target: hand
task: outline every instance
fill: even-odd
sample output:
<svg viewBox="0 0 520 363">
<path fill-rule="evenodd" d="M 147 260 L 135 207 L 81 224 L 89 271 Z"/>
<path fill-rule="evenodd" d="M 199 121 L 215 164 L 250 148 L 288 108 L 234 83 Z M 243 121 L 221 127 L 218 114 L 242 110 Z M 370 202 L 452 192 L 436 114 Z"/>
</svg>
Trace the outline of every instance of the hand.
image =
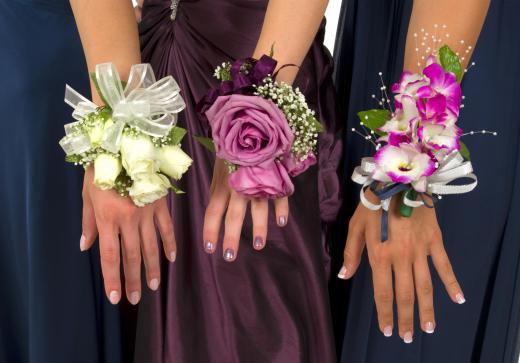
<svg viewBox="0 0 520 363">
<path fill-rule="evenodd" d="M 401 217 L 399 210 L 400 198 L 393 197 L 389 212 L 389 240 L 381 243 L 381 211 L 374 212 L 359 204 L 350 222 L 347 240 L 344 252 L 344 264 L 338 276 L 345 279 L 350 278 L 359 266 L 361 255 L 366 241 L 369 260 L 372 270 L 375 300 L 378 316 L 380 330 L 388 337 L 392 335 L 393 325 L 393 300 L 394 296 L 392 274 L 393 270 L 395 277 L 395 290 L 398 314 L 399 336 L 407 343 L 412 343 L 413 337 L 414 299 L 417 294 L 421 327 L 426 333 L 433 333 L 435 328 L 435 320 L 433 302 L 433 291 L 427 256 L 431 255 L 434 265 L 452 300 L 460 304 L 465 302 L 464 296 L 455 276 L 450 262 L 443 245 L 442 234 L 436 218 L 435 210 L 424 207 L 415 208 L 410 218 Z M 375 204 L 378 200 L 372 192 L 368 191 L 367 198 Z"/>
<path fill-rule="evenodd" d="M 165 198 L 159 200 L 142 208 L 138 207 L 127 197 L 122 197 L 113 190 L 104 191 L 93 185 L 93 170 L 91 166 L 85 172 L 83 190 L 83 233 L 80 244 L 80 248 L 83 252 L 92 246 L 99 231 L 99 236 L 101 264 L 106 294 L 112 304 L 117 304 L 121 297 L 120 264 L 120 235 L 124 270 L 126 295 L 131 304 L 137 304 L 141 296 L 141 250 L 142 252 L 149 289 L 156 290 L 160 282 L 159 254 L 155 224 L 158 228 L 163 242 L 164 252 L 171 262 L 175 261 L 176 251 L 176 245 L 172 222 Z"/>
<path fill-rule="evenodd" d="M 228 184 L 228 168 L 224 161 L 217 158 L 215 164 L 211 188 L 211 194 L 209 204 L 206 210 L 204 222 L 203 238 L 204 242 L 204 248 L 207 253 L 212 253 L 216 250 L 216 246 L 219 236 L 220 228 L 224 214 L 226 211 L 225 224 L 225 231 L 223 243 L 223 256 L 226 261 L 230 262 L 235 260 L 237 256 L 242 227 L 249 199 L 231 189 Z M 251 209 L 253 224 L 253 247 L 257 250 L 262 250 L 265 246 L 267 233 L 268 219 L 268 199 L 253 199 L 251 202 Z M 282 227 L 287 224 L 289 211 L 288 198 L 274 199 L 277 224 Z"/>
</svg>

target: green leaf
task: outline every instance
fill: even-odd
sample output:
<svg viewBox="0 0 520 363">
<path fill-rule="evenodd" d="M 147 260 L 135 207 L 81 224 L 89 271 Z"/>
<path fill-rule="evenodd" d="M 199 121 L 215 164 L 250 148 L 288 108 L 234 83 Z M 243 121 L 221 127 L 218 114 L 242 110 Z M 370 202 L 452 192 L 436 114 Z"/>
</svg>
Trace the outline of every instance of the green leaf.
<svg viewBox="0 0 520 363">
<path fill-rule="evenodd" d="M 439 49 L 439 60 L 442 66 L 445 71 L 453 73 L 456 77 L 457 81 L 460 83 L 462 76 L 462 68 L 461 63 L 458 56 L 453 52 L 449 46 L 445 45 Z"/>
<path fill-rule="evenodd" d="M 96 77 L 96 73 L 95 72 L 91 72 L 90 75 L 90 77 L 95 87 L 98 94 L 102 100 L 105 105 L 107 105 L 106 107 L 108 107 L 108 103 L 107 102 L 100 90 L 98 82 Z"/>
<path fill-rule="evenodd" d="M 171 187 L 172 191 L 176 194 L 178 195 L 180 194 L 184 194 L 187 192 L 185 192 L 176 186 L 172 184 Z"/>
<path fill-rule="evenodd" d="M 460 145 L 460 149 L 459 151 L 462 156 L 467 160 L 471 160 L 470 156 L 470 152 L 468 148 L 464 142 L 460 141 L 459 140 Z"/>
<path fill-rule="evenodd" d="M 187 130 L 181 127 L 176 126 L 171 129 L 169 136 L 172 145 L 176 145 L 180 144 L 187 132 Z"/>
<path fill-rule="evenodd" d="M 391 114 L 389 110 L 381 109 L 371 109 L 373 110 L 362 111 L 358 112 L 358 116 L 363 124 L 365 126 L 376 133 L 379 137 L 386 134 L 377 130 L 384 125 L 391 118 Z"/>
<path fill-rule="evenodd" d="M 312 123 L 312 125 L 316 130 L 319 133 L 324 132 L 324 126 L 314 117 L 313 117 L 308 120 Z"/>
<path fill-rule="evenodd" d="M 274 53 L 275 43 L 273 42 L 271 46 L 269 57 L 273 58 L 274 57 Z"/>
<path fill-rule="evenodd" d="M 203 146 L 208 150 L 212 152 L 216 152 L 215 146 L 212 139 L 200 136 L 194 136 L 195 140 L 196 140 Z"/>
</svg>

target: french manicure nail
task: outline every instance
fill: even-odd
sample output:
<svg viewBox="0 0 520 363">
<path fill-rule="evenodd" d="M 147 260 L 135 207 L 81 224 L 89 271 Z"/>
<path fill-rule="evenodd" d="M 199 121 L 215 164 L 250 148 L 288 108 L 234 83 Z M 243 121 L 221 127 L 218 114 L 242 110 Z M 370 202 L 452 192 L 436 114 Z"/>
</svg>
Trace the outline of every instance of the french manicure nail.
<svg viewBox="0 0 520 363">
<path fill-rule="evenodd" d="M 404 335 L 403 339 L 404 343 L 408 344 L 412 343 L 413 339 L 412 334 L 411 332 L 406 332 Z"/>
<path fill-rule="evenodd" d="M 279 226 L 285 226 L 287 221 L 285 216 L 280 216 L 279 219 Z"/>
<path fill-rule="evenodd" d="M 383 333 L 385 337 L 391 337 L 392 335 L 392 330 L 393 330 L 392 326 L 386 326 L 385 328 L 384 326 Z"/>
<path fill-rule="evenodd" d="M 150 279 L 149 285 L 150 289 L 154 291 L 156 291 L 157 290 L 159 285 L 159 280 L 155 278 L 151 280 Z"/>
<path fill-rule="evenodd" d="M 257 250 L 258 250 L 262 249 L 264 245 L 262 237 L 258 236 L 254 238 L 253 247 Z"/>
<path fill-rule="evenodd" d="M 211 253 L 213 252 L 214 244 L 210 241 L 205 241 L 204 244 L 204 248 L 207 253 Z"/>
<path fill-rule="evenodd" d="M 434 326 L 433 322 L 426 322 L 424 328 L 425 332 L 429 334 L 433 334 L 434 332 Z"/>
<path fill-rule="evenodd" d="M 339 277 L 337 278 L 343 279 L 347 279 L 347 268 L 344 266 L 342 266 L 337 276 Z"/>
<path fill-rule="evenodd" d="M 119 292 L 114 290 L 110 292 L 109 296 L 109 300 L 111 304 L 116 305 L 119 301 L 120 298 L 119 293 Z"/>
<path fill-rule="evenodd" d="M 140 299 L 140 293 L 137 291 L 135 291 L 130 294 L 130 298 L 129 300 L 132 305 L 136 305 L 139 301 Z"/>
<path fill-rule="evenodd" d="M 224 255 L 224 259 L 229 262 L 233 261 L 235 256 L 234 250 L 230 248 L 228 248 L 227 250 L 226 248 Z"/>
<path fill-rule="evenodd" d="M 86 241 L 86 237 L 83 235 L 81 235 L 80 242 L 80 251 L 85 251 L 86 247 L 85 245 Z"/>
<path fill-rule="evenodd" d="M 171 253 L 170 251 L 170 261 L 173 262 L 176 260 L 176 251 L 172 251 Z"/>
<path fill-rule="evenodd" d="M 458 304 L 464 304 L 466 301 L 463 294 L 461 293 L 457 293 L 455 297 L 456 297 L 456 300 Z"/>
</svg>

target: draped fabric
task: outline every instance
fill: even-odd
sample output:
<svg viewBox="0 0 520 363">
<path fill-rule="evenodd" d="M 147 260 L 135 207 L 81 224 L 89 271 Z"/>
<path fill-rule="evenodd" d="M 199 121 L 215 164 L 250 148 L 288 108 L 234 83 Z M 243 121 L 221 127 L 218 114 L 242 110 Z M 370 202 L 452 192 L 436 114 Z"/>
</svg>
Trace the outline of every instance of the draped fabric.
<svg viewBox="0 0 520 363">
<path fill-rule="evenodd" d="M 139 313 L 136 354 L 136 362 L 334 362 L 336 358 L 333 343 L 327 288 L 329 258 L 325 244 L 326 222 L 334 219 L 339 205 L 339 185 L 336 171 L 341 155 L 341 146 L 332 80 L 331 57 L 322 44 L 324 31 L 322 27 L 301 68 L 296 82 L 328 131 L 319 137 L 319 164 L 294 180 L 296 192 L 290 199 L 289 224 L 283 229 L 276 226 L 271 205 L 266 249 L 260 252 L 254 250 L 251 219 L 248 212 L 242 234 L 237 260 L 231 264 L 223 260 L 221 245 L 213 256 L 203 252 L 202 232 L 204 211 L 208 201 L 214 157 L 191 137 L 186 137 L 183 145 L 194 160 L 194 165 L 179 184 L 187 195 L 171 195 L 171 204 L 178 248 L 177 261 L 173 264 L 164 263 L 161 291 L 156 293 L 145 292 Z M 195 104 L 218 81 L 212 77 L 214 67 L 225 61 L 251 56 L 259 36 L 268 0 L 218 0 L 180 1 L 175 20 L 170 19 L 170 0 L 149 0 L 144 2 L 143 17 L 140 27 L 143 61 L 151 63 L 158 77 L 173 75 L 180 85 L 187 107 L 179 119 L 179 125 L 187 128 L 191 136 L 208 135 L 208 123 L 195 111 Z"/>
<path fill-rule="evenodd" d="M 65 164 L 63 152 L 57 143 L 63 134 L 63 125 L 70 120 L 70 108 L 63 103 L 64 83 L 68 82 L 82 92 L 88 93 L 88 76 L 81 46 L 68 1 L 0 0 L 0 110 L 0 275 L 2 290 L 0 301 L 0 362 L 23 363 L 117 362 L 122 361 L 119 316 L 118 308 L 110 306 L 104 297 L 98 253 L 80 253 L 82 170 Z"/>
<path fill-rule="evenodd" d="M 493 0 L 472 59 L 478 64 L 465 75 L 462 87 L 466 98 L 459 125 L 465 130 L 496 130 L 499 137 L 474 136 L 463 137 L 472 154 L 472 161 L 480 181 L 477 189 L 470 194 L 443 198 L 436 207 L 447 251 L 468 302 L 460 306 L 452 303 L 436 273 L 432 274 L 437 326 L 434 335 L 421 333 L 417 317 L 413 343 L 405 346 L 394 330 L 394 336 L 387 338 L 379 331 L 373 297 L 371 271 L 365 255 L 359 270 L 350 284 L 333 283 L 334 309 L 336 319 L 345 324 L 340 312 L 347 307 L 345 332 L 342 349 L 342 362 L 457 363 L 475 362 L 490 363 L 518 361 L 518 332 L 520 325 L 520 187 L 520 120 L 516 107 L 520 92 L 520 74 L 516 65 L 520 63 L 520 29 L 517 24 L 520 5 L 517 1 Z M 380 88 L 378 72 L 382 72 L 388 86 L 397 80 L 402 69 L 405 40 L 412 4 L 412 0 L 348 0 L 344 6 L 337 42 L 337 68 L 335 77 L 341 103 L 348 109 L 348 130 L 358 124 L 356 111 L 376 107 L 370 96 Z M 361 157 L 372 153 L 368 144 L 352 133 L 345 133 L 345 149 L 344 174 L 348 178 Z M 346 179 L 345 201 L 333 244 L 344 246 L 345 226 L 357 202 L 358 187 Z"/>
</svg>

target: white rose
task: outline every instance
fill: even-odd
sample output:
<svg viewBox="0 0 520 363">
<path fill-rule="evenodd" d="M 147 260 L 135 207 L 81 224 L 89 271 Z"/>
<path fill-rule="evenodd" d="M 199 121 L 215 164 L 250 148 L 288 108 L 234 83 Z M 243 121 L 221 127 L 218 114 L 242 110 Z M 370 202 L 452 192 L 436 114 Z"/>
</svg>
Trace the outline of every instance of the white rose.
<svg viewBox="0 0 520 363">
<path fill-rule="evenodd" d="M 182 176 L 188 169 L 191 165 L 193 161 L 180 147 L 176 145 L 177 146 L 166 146 L 162 147 L 157 150 L 157 158 L 160 164 L 160 171 L 166 174 L 175 180 L 179 180 Z"/>
<path fill-rule="evenodd" d="M 140 207 L 154 202 L 167 195 L 168 191 L 171 186 L 169 179 L 165 175 L 154 173 L 156 174 L 142 175 L 134 181 L 133 185 L 129 190 L 129 194 L 135 204 Z"/>
<path fill-rule="evenodd" d="M 88 131 L 88 135 L 91 143 L 92 145 L 97 146 L 101 145 L 103 138 L 105 130 L 113 124 L 112 120 L 110 119 L 103 123 L 103 121 L 98 121 L 98 123 L 92 128 Z"/>
<path fill-rule="evenodd" d="M 141 175 L 147 175 L 156 173 L 158 170 L 158 163 L 156 160 L 156 150 L 151 140 L 151 138 L 145 135 L 134 136 L 128 135 L 123 135 L 121 143 L 121 151 L 123 167 L 124 167 L 128 174 L 132 179 L 136 179 Z"/>
<path fill-rule="evenodd" d="M 96 157 L 94 164 L 94 184 L 103 190 L 108 190 L 113 188 L 116 180 L 120 173 L 122 169 L 122 167 L 120 159 L 110 154 L 101 154 Z"/>
</svg>

